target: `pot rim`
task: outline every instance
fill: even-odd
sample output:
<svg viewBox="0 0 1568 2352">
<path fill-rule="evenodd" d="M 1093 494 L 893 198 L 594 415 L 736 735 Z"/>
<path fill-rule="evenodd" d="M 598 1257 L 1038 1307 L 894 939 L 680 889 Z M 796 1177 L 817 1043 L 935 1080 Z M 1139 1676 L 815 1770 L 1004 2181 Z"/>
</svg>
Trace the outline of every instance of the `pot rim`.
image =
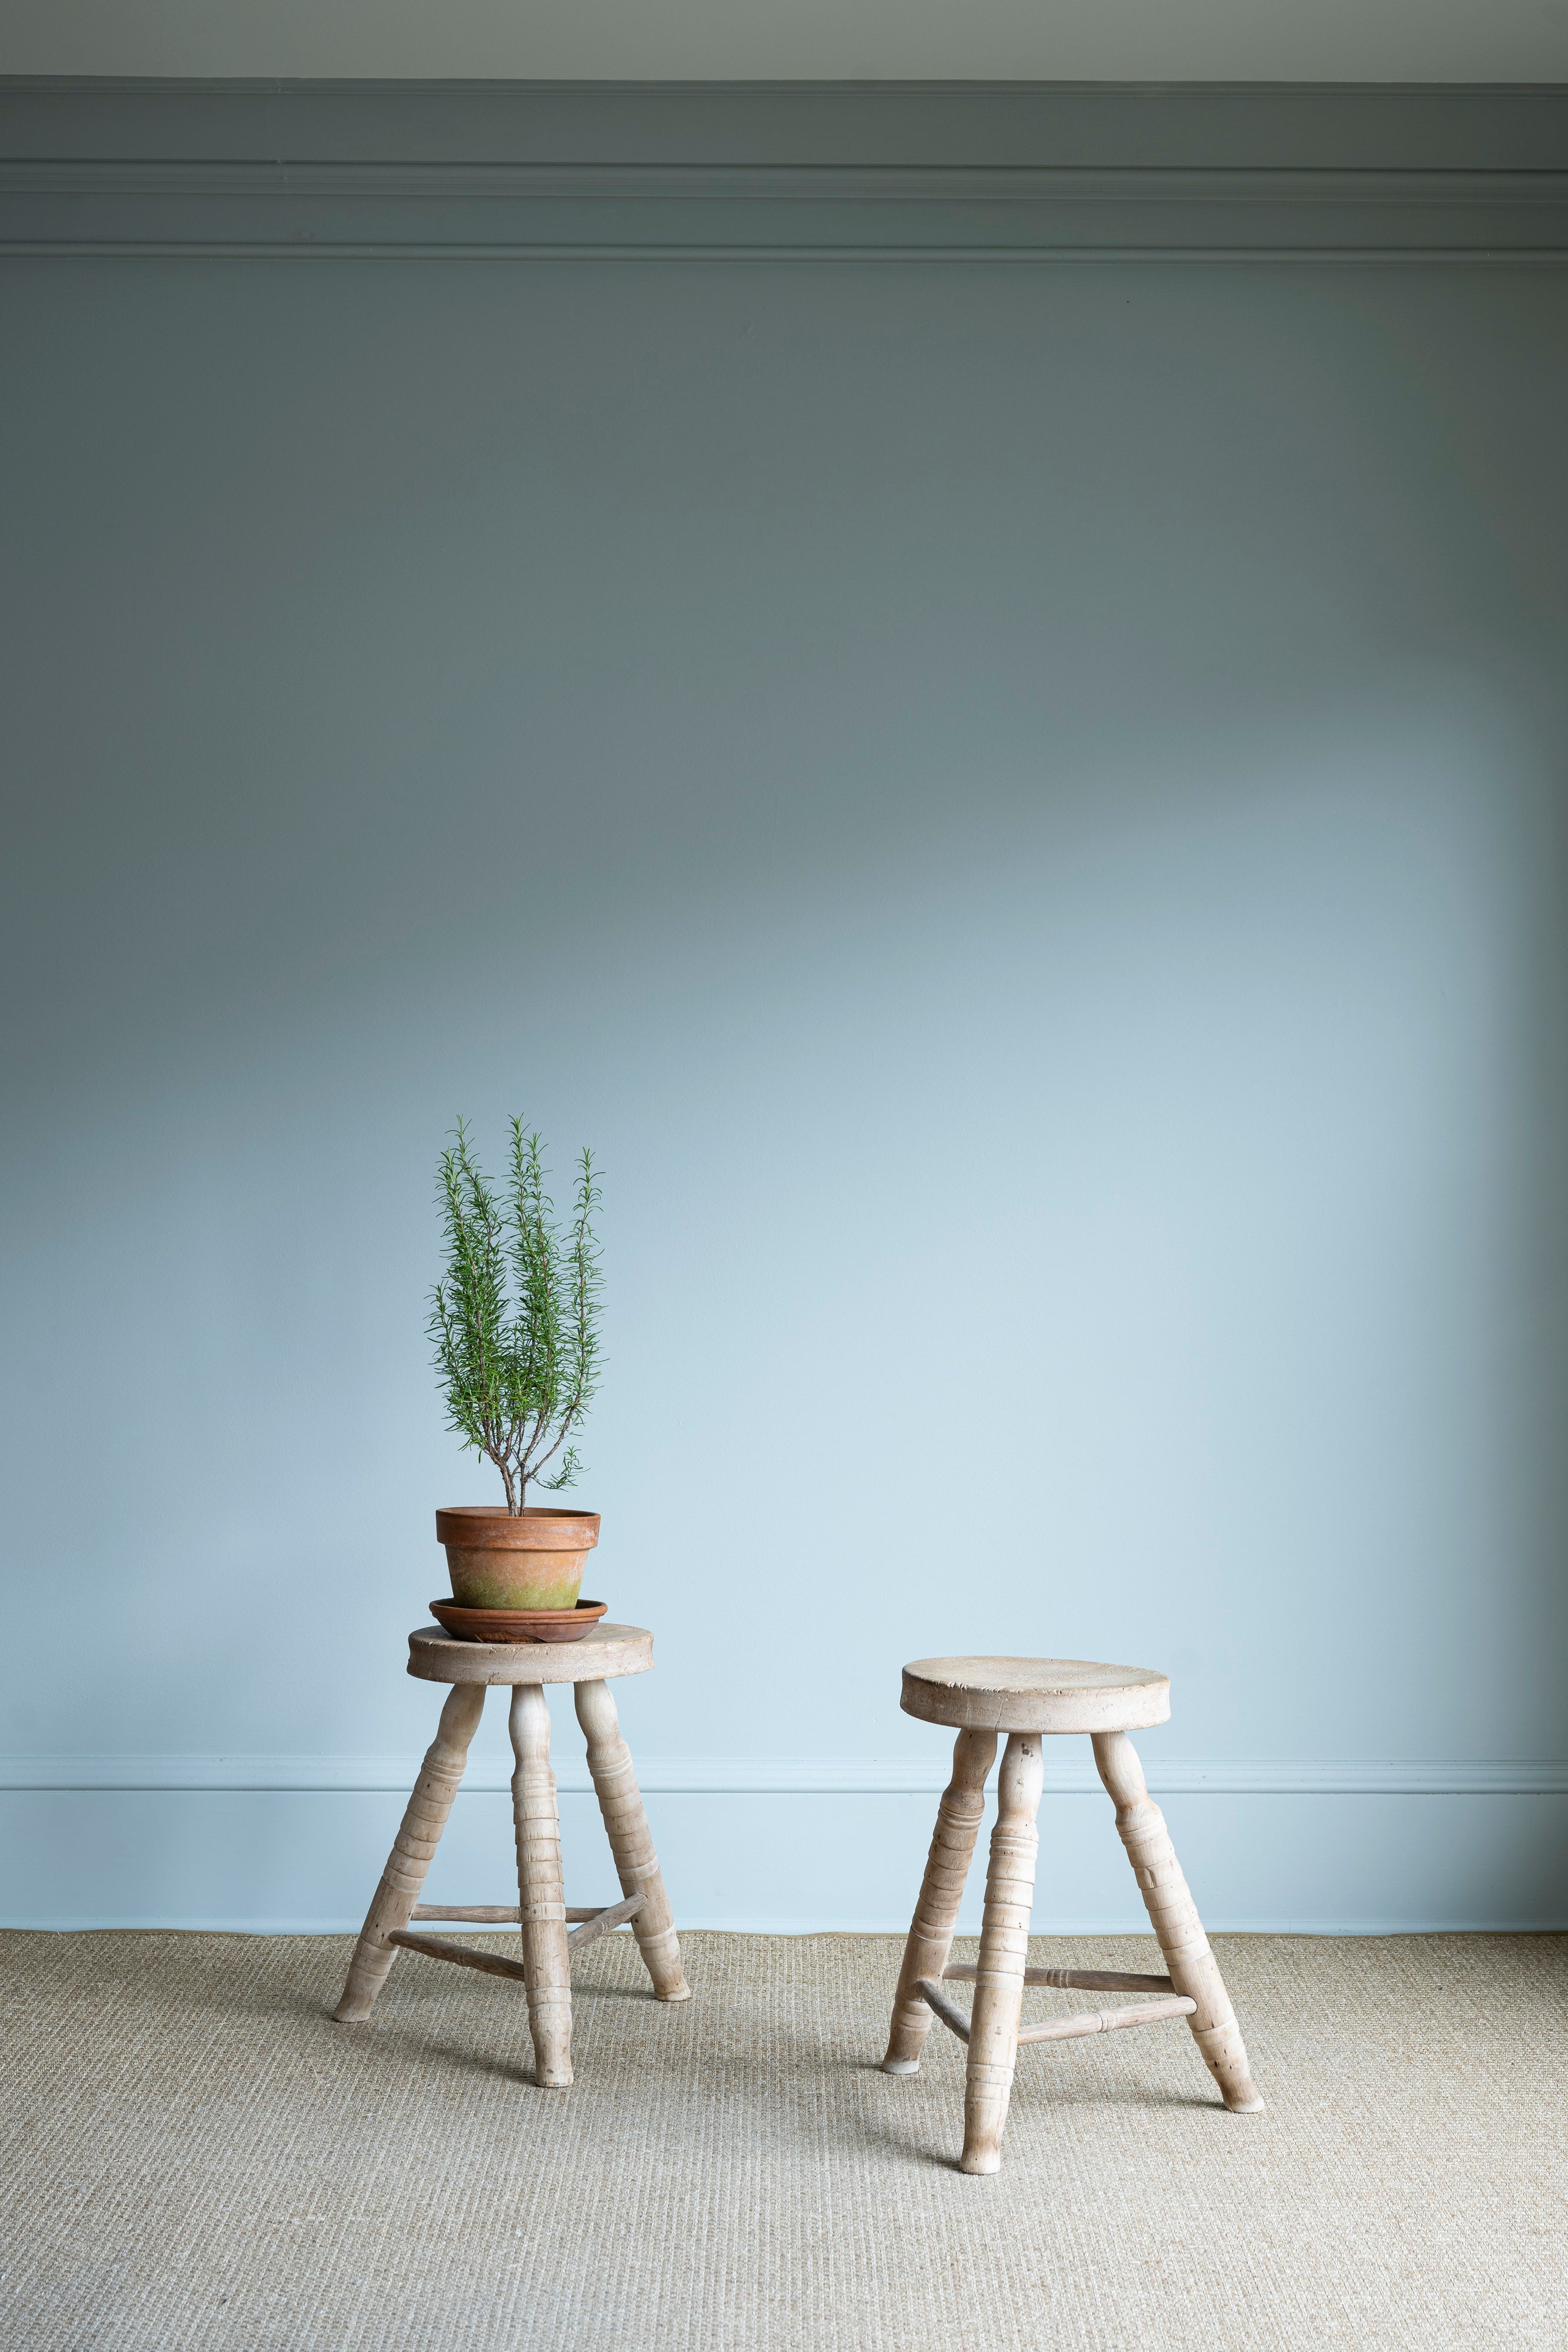
<svg viewBox="0 0 1568 2352">
<path fill-rule="evenodd" d="M 439 1543 L 474 1550 L 546 1550 L 580 1553 L 595 1546 L 600 1538 L 600 1513 L 527 1505 L 519 1516 L 490 1505 L 441 1507 L 435 1513 L 436 1539 Z"/>
</svg>

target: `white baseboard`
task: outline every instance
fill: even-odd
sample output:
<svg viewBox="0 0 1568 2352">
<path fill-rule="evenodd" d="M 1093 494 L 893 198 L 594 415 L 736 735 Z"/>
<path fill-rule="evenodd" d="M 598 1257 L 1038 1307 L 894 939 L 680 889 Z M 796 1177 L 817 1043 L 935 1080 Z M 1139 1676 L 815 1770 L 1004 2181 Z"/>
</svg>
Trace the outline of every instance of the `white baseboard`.
<svg viewBox="0 0 1568 2352">
<path fill-rule="evenodd" d="M 71 1754 L 0 1756 L 0 1789 L 300 1792 L 408 1792 L 423 1760 L 418 1754 L 179 1754 L 142 1755 Z M 1568 1795 L 1568 1760 L 1382 1759 L 1145 1759 L 1148 1783 L 1155 1795 Z M 937 1794 L 946 1784 L 950 1766 L 946 1753 L 927 1759 L 637 1758 L 638 1780 L 647 1793 L 831 1795 Z M 1046 1759 L 1045 1791 L 1057 1794 L 1103 1793 L 1091 1757 L 1075 1741 L 1070 1753 Z M 503 1791 L 509 1787 L 511 1759 L 491 1755 L 471 1759 L 463 1787 L 470 1792 Z M 591 1785 L 583 1759 L 564 1755 L 556 1765 L 561 1790 L 586 1793 Z"/>
</svg>

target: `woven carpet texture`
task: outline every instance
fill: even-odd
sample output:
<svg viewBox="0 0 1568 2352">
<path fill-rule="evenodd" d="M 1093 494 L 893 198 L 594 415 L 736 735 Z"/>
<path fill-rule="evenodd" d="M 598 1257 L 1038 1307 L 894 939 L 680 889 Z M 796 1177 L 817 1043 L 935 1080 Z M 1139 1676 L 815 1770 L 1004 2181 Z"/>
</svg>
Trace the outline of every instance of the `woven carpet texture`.
<svg viewBox="0 0 1568 2352">
<path fill-rule="evenodd" d="M 692 1935 L 684 1942 L 693 2001 L 672 2009 L 654 2002 L 624 1931 L 584 1951 L 575 1968 L 574 2088 L 534 2089 L 521 1987 L 403 1953 L 369 2025 L 330 2023 L 350 1939 L 120 1933 L 3 1936 L 7 2175 L 1 2223 L 0 2343 L 25 2352 L 492 2351 L 592 2352 L 1133 2352 L 1568 2347 L 1568 1938 L 1482 1935 L 1378 1939 L 1216 1938 L 1269 2112 L 1227 2116 L 1181 2021 L 1021 2052 L 1000 2176 L 960 2177 L 963 2049 L 938 2025 L 917 2078 L 879 2072 L 899 1947 L 892 1937 Z M 1125 1938 L 1035 1939 L 1036 1963 L 1156 1969 L 1153 1943 Z M 1096 2003 L 1094 1997 L 1030 1991 L 1025 2016 Z"/>
</svg>

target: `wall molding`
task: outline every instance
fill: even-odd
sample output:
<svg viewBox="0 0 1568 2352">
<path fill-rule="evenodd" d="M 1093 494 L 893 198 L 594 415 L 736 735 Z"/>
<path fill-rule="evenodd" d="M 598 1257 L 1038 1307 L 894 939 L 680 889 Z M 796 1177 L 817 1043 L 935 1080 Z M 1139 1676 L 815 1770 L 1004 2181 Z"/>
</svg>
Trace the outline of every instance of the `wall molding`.
<svg viewBox="0 0 1568 2352">
<path fill-rule="evenodd" d="M 1211 259 L 1560 261 L 1568 257 L 1568 88 L 1460 89 L 1041 85 L 606 85 L 104 81 L 0 78 L 0 251 L 6 254 L 339 257 L 992 260 Z"/>
<path fill-rule="evenodd" d="M 411 1754 L 245 1755 L 16 1755 L 0 1758 L 0 1789 L 42 1790 L 347 1793 L 408 1793 L 422 1759 Z M 1145 1756 L 1149 1786 L 1155 1794 L 1246 1796 L 1568 1796 L 1568 1761 L 1322 1759 L 1162 1759 Z M 637 1759 L 640 1784 L 648 1794 L 936 1795 L 947 1784 L 948 1762 L 945 1754 L 928 1759 L 675 1758 Z M 1046 1760 L 1047 1794 L 1102 1794 L 1101 1786 L 1087 1751 Z M 509 1788 L 510 1757 L 473 1757 L 464 1784 L 465 1792 L 504 1792 Z M 588 1792 L 592 1786 L 581 1758 L 558 1759 L 558 1782 L 563 1792 Z"/>
<path fill-rule="evenodd" d="M 0 1933 L 84 1934 L 140 1932 L 263 1936 L 358 1936 L 364 1913 L 183 1914 L 131 1912 L 28 1913 L 4 1921 Z M 1470 1934 L 1563 1936 L 1568 1930 L 1560 1917 L 1538 1916 L 1500 1922 L 1483 1917 L 1415 1915 L 1395 1917 L 1380 1914 L 1338 1916 L 1243 1913 L 1207 1923 L 1211 1936 L 1253 1935 L 1355 1937 Z M 848 1918 L 839 1915 L 682 1912 L 679 1931 L 769 1936 L 848 1935 L 886 1937 L 897 1946 L 908 1933 L 908 1919 L 873 1914 Z M 1040 1937 L 1147 1937 L 1147 1923 L 1128 1913 L 1051 1914 L 1036 1913 L 1030 1933 Z M 959 1937 L 977 1937 L 980 1929 L 977 1917 L 959 1926 Z"/>
</svg>

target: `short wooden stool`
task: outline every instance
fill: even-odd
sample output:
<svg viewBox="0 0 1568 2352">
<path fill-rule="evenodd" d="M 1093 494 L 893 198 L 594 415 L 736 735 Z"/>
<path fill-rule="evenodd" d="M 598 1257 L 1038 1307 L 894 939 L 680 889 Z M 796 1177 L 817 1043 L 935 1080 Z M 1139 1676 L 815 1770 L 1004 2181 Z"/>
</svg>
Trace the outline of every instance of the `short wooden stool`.
<svg viewBox="0 0 1568 2352">
<path fill-rule="evenodd" d="M 895 2075 L 915 2073 L 934 2013 L 967 2046 L 964 2145 L 958 2168 L 968 2175 L 997 2172 L 1019 2046 L 1184 2016 L 1230 2111 L 1247 2114 L 1262 2110 L 1228 1996 L 1128 1732 L 1169 1719 L 1169 1678 L 1146 1670 L 1075 1661 L 1003 1657 L 925 1659 L 904 1667 L 901 1706 L 919 1719 L 957 1727 L 952 1780 L 943 1798 L 901 1971 L 884 2068 Z M 1115 1803 L 1117 1824 L 1168 1969 L 1168 1977 L 1026 1966 L 1038 1842 L 1035 1820 L 1043 1783 L 1042 1735 L 1089 1733 L 1101 1779 Z M 999 1812 L 991 1843 L 977 1966 L 948 1963 L 957 1916 L 984 1804 L 984 1785 L 1002 1733 L 1009 1735 L 998 1780 Z M 1025 1985 L 1135 1992 L 1145 1997 L 1128 2006 L 1075 2014 L 1019 2030 Z M 969 2017 L 941 1988 L 944 1979 L 972 1980 L 976 1990 Z"/>
<path fill-rule="evenodd" d="M 645 1630 L 601 1621 L 587 1637 L 570 1643 L 493 1644 L 455 1640 L 433 1624 L 410 1634 L 410 1675 L 453 1685 L 361 1932 L 335 2017 L 341 2022 L 368 2018 L 399 1947 L 524 1982 L 539 2086 L 563 2088 L 571 2084 L 570 1952 L 629 1920 L 659 2000 L 674 2002 L 688 2000 L 672 1916 L 627 1745 L 622 1736 L 608 1679 L 645 1672 L 653 1665 L 653 1636 Z M 510 1733 L 516 1761 L 512 1788 L 519 1898 L 518 1906 L 420 1906 L 417 1899 L 460 1783 L 470 1743 L 490 1685 L 511 1685 Z M 591 1774 L 624 1898 L 601 1909 L 569 1909 L 564 1906 L 557 1789 L 549 1760 L 549 1720 L 543 1685 L 571 1683 Z M 520 1924 L 522 1962 L 408 1930 L 410 1919 Z"/>
</svg>

